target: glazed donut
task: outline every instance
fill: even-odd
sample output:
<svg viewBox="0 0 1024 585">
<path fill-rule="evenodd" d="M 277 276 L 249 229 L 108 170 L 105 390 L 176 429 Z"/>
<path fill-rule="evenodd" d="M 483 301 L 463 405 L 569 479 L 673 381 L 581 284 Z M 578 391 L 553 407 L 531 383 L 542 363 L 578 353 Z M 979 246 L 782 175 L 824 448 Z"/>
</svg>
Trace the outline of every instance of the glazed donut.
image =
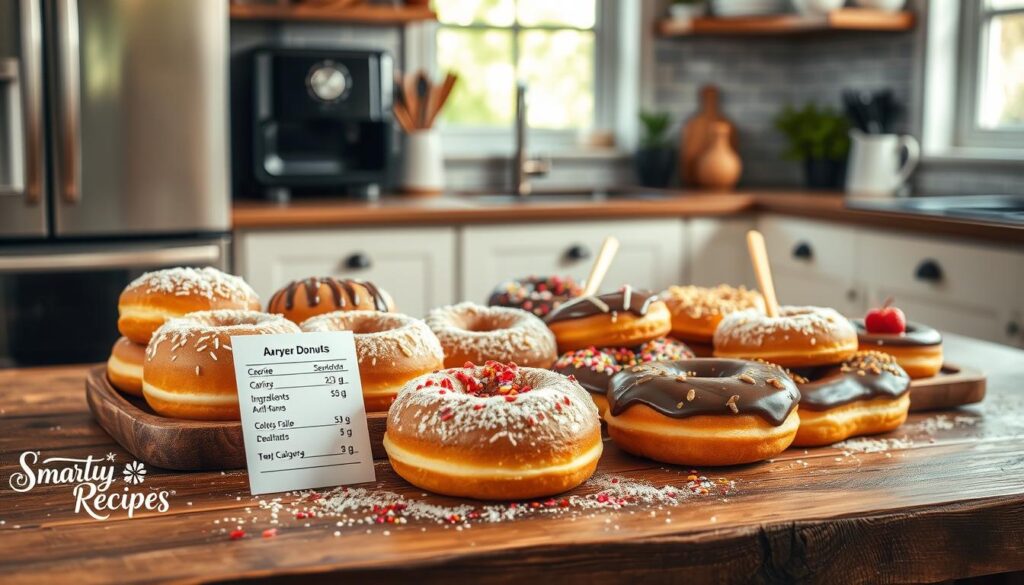
<svg viewBox="0 0 1024 585">
<path fill-rule="evenodd" d="M 852 320 L 857 332 L 860 350 L 876 350 L 892 355 L 903 370 L 913 379 L 930 377 L 939 373 L 943 364 L 942 336 L 938 331 L 921 323 L 907 322 L 905 333 L 898 334 L 872 333 L 867 332 L 863 319 Z"/>
<path fill-rule="evenodd" d="M 507 281 L 498 285 L 492 293 L 488 301 L 488 305 L 518 308 L 532 312 L 536 316 L 543 318 L 556 308 L 565 302 L 582 294 L 582 289 L 572 278 L 559 276 L 543 277 L 531 276 L 525 278 Z"/>
<path fill-rule="evenodd" d="M 293 281 L 273 295 L 268 303 L 267 312 L 281 314 L 286 318 L 298 324 L 314 316 L 341 310 L 373 310 L 393 313 L 395 307 L 392 297 L 384 290 L 367 281 L 326 277 L 311 277 L 303 280 Z"/>
<path fill-rule="evenodd" d="M 438 338 L 444 350 L 445 367 L 456 367 L 470 362 L 478 364 L 488 361 L 495 361 L 547 369 L 555 360 L 557 356 L 554 336 L 536 316 L 524 310 L 504 307 L 485 307 L 469 302 L 430 310 L 425 322 Z"/>
<path fill-rule="evenodd" d="M 388 413 L 387 428 L 383 443 L 394 471 L 413 485 L 439 494 L 487 500 L 525 499 L 557 494 L 578 486 L 592 475 L 602 452 L 602 443 L 599 416 L 586 391 L 574 382 L 552 371 L 488 362 L 485 366 L 449 369 L 412 380 L 403 388 Z"/>
<path fill-rule="evenodd" d="M 778 317 L 770 317 L 753 310 L 746 310 L 732 313 L 724 317 L 717 328 L 713 340 L 715 357 L 746 359 L 759 359 L 786 367 L 794 368 L 836 364 L 850 358 L 857 350 L 857 336 L 853 327 L 847 319 L 831 308 L 782 306 Z"/>
<path fill-rule="evenodd" d="M 354 311 L 340 311 L 317 316 L 302 323 L 301 329 L 308 332 L 325 331 L 353 331 L 365 407 L 368 412 L 386 411 L 399 391 L 407 381 L 443 367 L 444 355 L 442 348 L 436 337 L 421 320 L 400 314 L 358 310 Z"/>
<path fill-rule="evenodd" d="M 674 361 L 694 357 L 687 345 L 675 340 L 660 338 L 648 342 L 637 348 L 600 348 L 590 347 L 562 354 L 551 368 L 556 372 L 565 375 L 578 382 L 590 395 L 601 414 L 606 411 L 608 406 L 607 396 L 608 384 L 612 376 L 624 368 L 654 361 Z"/>
<path fill-rule="evenodd" d="M 549 328 L 554 332 L 560 352 L 572 351 L 590 346 L 601 347 L 635 346 L 667 334 L 671 328 L 670 316 L 666 305 L 650 292 L 633 290 L 628 285 L 619 291 L 596 296 L 580 297 L 562 305 L 551 313 L 545 320 Z"/>
<path fill-rule="evenodd" d="M 910 378 L 891 355 L 875 351 L 859 352 L 841 365 L 817 370 L 808 374 L 809 379 L 798 375 L 793 376 L 801 393 L 800 426 L 793 444 L 797 446 L 812 446 L 829 445 L 850 437 L 888 432 L 897 428 L 906 420 L 910 403 Z"/>
<path fill-rule="evenodd" d="M 169 320 L 157 330 L 147 348 L 143 371 L 142 393 L 150 407 L 160 415 L 173 418 L 201 420 L 239 420 L 240 416 L 231 343 L 231 336 L 287 333 L 300 333 L 298 326 L 280 316 L 253 311 L 216 310 L 198 312 Z"/>
<path fill-rule="evenodd" d="M 671 314 L 672 323 L 671 336 L 687 343 L 700 355 L 708 356 L 712 354 L 712 342 L 715 330 L 724 316 L 739 310 L 752 309 L 764 314 L 765 308 L 764 300 L 759 292 L 742 287 L 736 288 L 723 284 L 711 288 L 696 286 L 672 286 L 661 295 Z"/>
<path fill-rule="evenodd" d="M 628 452 L 662 462 L 686 465 L 731 465 L 754 462 L 772 457 L 786 449 L 793 441 L 800 423 L 796 405 L 801 397 L 795 385 L 780 368 L 753 361 L 707 358 L 696 358 L 672 362 L 658 362 L 631 367 L 617 374 L 611 380 L 608 394 L 609 408 L 604 415 L 610 437 L 622 448 Z"/>
<path fill-rule="evenodd" d="M 136 396 L 142 397 L 142 373 L 146 350 L 146 346 L 137 344 L 125 337 L 120 337 L 113 346 L 112 351 L 107 363 L 107 377 L 111 384 L 120 391 Z"/>
<path fill-rule="evenodd" d="M 246 282 L 237 276 L 226 274 L 214 268 L 175 268 L 146 273 L 130 283 L 120 295 L 118 306 L 119 315 L 118 328 L 122 335 L 139 344 L 146 345 L 153 334 L 167 319 L 198 311 L 226 309 L 259 311 L 260 307 L 258 296 Z"/>
</svg>

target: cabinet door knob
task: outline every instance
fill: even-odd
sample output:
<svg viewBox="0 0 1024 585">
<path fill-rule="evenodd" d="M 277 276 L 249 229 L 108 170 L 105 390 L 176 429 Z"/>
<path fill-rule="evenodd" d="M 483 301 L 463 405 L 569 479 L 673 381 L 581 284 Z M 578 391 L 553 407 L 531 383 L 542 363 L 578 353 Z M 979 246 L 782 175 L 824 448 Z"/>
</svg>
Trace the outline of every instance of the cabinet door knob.
<svg viewBox="0 0 1024 585">
<path fill-rule="evenodd" d="M 807 242 L 799 242 L 794 248 L 792 252 L 793 257 L 802 260 L 809 260 L 813 258 L 813 250 Z"/>
<path fill-rule="evenodd" d="M 930 259 L 926 259 L 919 264 L 915 272 L 915 278 L 919 280 L 933 283 L 937 283 L 943 280 L 943 272 L 941 266 L 934 260 Z"/>
<path fill-rule="evenodd" d="M 1016 337 L 1020 333 L 1021 329 L 1020 325 L 1015 321 L 1010 321 L 1006 327 L 1006 333 L 1008 337 Z"/>
<path fill-rule="evenodd" d="M 858 293 L 856 289 L 849 289 L 846 294 L 847 300 L 849 301 L 853 301 L 857 300 L 858 296 Z"/>
<path fill-rule="evenodd" d="M 590 251 L 585 245 L 576 244 L 568 248 L 565 253 L 566 257 L 571 260 L 584 260 L 592 256 Z"/>
<path fill-rule="evenodd" d="M 367 269 L 371 267 L 372 263 L 368 255 L 361 252 L 350 255 L 345 261 L 345 266 L 350 269 Z"/>
</svg>

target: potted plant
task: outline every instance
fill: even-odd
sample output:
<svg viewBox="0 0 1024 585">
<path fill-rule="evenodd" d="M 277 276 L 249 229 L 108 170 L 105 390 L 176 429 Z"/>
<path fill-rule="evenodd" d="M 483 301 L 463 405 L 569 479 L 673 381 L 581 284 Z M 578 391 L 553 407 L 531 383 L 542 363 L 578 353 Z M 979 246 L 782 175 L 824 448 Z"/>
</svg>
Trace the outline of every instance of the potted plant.
<svg viewBox="0 0 1024 585">
<path fill-rule="evenodd" d="M 675 150 L 667 138 L 667 133 L 671 122 L 669 114 L 657 112 L 640 112 L 639 117 L 642 127 L 642 134 L 639 147 L 635 155 L 634 162 L 636 173 L 641 185 L 646 187 L 661 188 L 667 187 L 671 178 L 674 167 L 676 156 Z"/>
<path fill-rule="evenodd" d="M 706 11 L 706 5 L 704 0 L 672 0 L 668 8 L 669 15 L 672 20 L 679 21 L 689 21 L 693 19 L 704 15 Z"/>
<path fill-rule="evenodd" d="M 842 186 L 845 163 L 850 146 L 849 133 L 849 123 L 845 116 L 828 107 L 819 107 L 813 103 L 809 103 L 802 108 L 785 107 L 775 118 L 775 126 L 787 138 L 788 146 L 783 156 L 789 160 L 804 161 L 805 186 L 814 189 L 834 189 Z"/>
</svg>

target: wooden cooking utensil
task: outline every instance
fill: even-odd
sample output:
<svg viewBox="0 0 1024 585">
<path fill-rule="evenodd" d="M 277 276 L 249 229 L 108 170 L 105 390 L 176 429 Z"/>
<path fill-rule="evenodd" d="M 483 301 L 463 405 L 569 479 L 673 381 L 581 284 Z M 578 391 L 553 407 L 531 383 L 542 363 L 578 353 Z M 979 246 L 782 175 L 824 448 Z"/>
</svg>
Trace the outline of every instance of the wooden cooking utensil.
<svg viewBox="0 0 1024 585">
<path fill-rule="evenodd" d="M 426 123 L 426 127 L 432 127 L 436 119 L 447 100 L 458 78 L 456 74 L 449 72 L 440 86 L 433 86 L 431 90 L 430 106 Z"/>
<path fill-rule="evenodd" d="M 430 104 L 429 105 L 432 84 L 424 71 L 420 70 L 416 76 L 416 86 L 418 106 L 418 111 L 412 112 L 419 128 L 428 128 L 427 122 Z"/>
<path fill-rule="evenodd" d="M 730 146 L 736 151 L 736 134 L 734 125 L 720 112 L 719 89 L 713 85 L 708 85 L 701 88 L 700 103 L 700 109 L 683 125 L 680 143 L 680 172 L 683 183 L 689 186 L 697 186 L 697 166 L 702 154 L 712 144 L 715 134 L 715 123 L 726 123 Z"/>
<path fill-rule="evenodd" d="M 418 114 L 420 107 L 417 84 L 418 78 L 417 74 L 413 72 L 406 72 L 403 78 L 403 85 L 402 89 L 407 109 L 414 123 L 412 128 L 417 128 Z"/>
<path fill-rule="evenodd" d="M 610 236 L 605 238 L 599 253 L 586 280 L 583 292 L 583 296 L 591 296 L 597 293 L 620 246 L 619 241 L 615 238 Z"/>
<path fill-rule="evenodd" d="M 774 287 L 767 254 L 765 241 L 763 236 L 758 230 L 750 230 L 747 234 L 747 244 L 760 290 L 765 299 L 767 312 L 770 317 L 779 317 L 779 307 Z"/>
</svg>

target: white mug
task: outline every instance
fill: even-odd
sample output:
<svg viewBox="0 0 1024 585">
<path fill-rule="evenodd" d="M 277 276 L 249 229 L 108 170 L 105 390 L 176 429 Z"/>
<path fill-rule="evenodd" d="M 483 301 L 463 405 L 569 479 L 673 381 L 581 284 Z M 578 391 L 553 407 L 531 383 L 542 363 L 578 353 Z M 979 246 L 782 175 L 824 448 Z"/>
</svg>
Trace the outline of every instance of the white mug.
<svg viewBox="0 0 1024 585">
<path fill-rule="evenodd" d="M 908 135 L 884 134 L 867 134 L 854 128 L 850 131 L 851 145 L 846 182 L 846 190 L 848 194 L 878 197 L 893 197 L 911 174 L 919 162 L 920 148 L 915 138 Z M 902 152 L 906 151 L 906 158 L 901 165 Z"/>
<path fill-rule="evenodd" d="M 439 131 L 435 129 L 424 129 L 405 134 L 405 147 L 402 160 L 401 187 L 404 192 L 415 195 L 429 195 L 440 194 L 445 188 L 445 177 L 443 156 Z"/>
</svg>

